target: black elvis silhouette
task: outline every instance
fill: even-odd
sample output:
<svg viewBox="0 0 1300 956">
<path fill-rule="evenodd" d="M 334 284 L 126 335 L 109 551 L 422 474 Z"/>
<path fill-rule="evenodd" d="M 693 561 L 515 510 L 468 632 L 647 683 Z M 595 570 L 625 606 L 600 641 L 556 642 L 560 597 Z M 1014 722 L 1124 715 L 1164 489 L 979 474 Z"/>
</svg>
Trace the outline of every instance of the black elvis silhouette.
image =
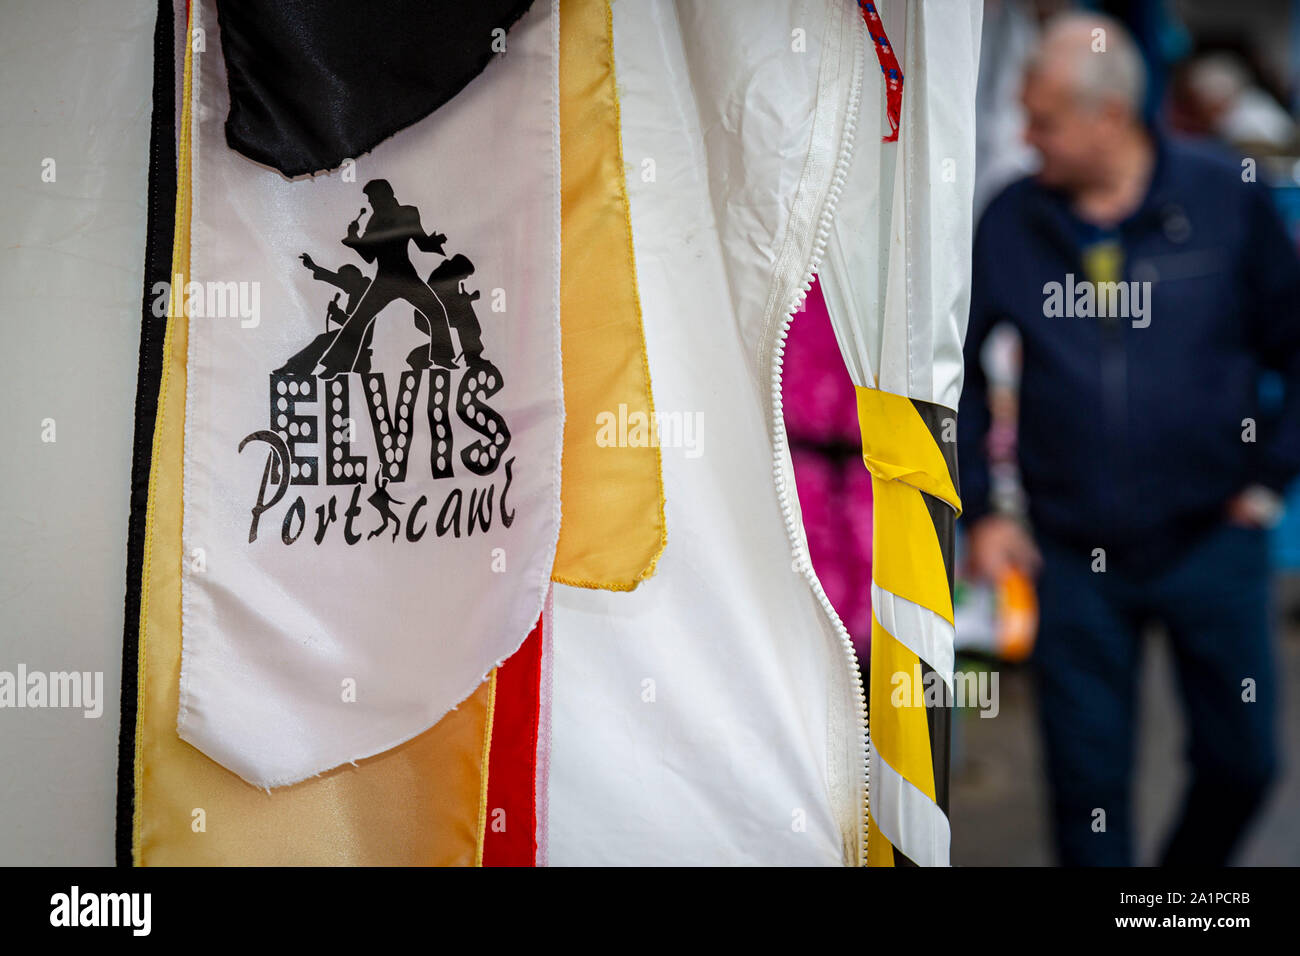
<svg viewBox="0 0 1300 956">
<path fill-rule="evenodd" d="M 331 328 L 331 323 L 342 326 L 370 284 L 370 280 L 355 265 L 345 264 L 335 273 L 317 265 L 306 252 L 299 257 L 315 279 L 334 285 L 340 290 L 326 307 L 326 330 L 316 337 L 303 349 L 290 358 L 277 372 L 302 378 L 311 375 L 323 355 L 336 338 L 337 330 Z M 371 354 L 368 335 L 355 364 L 355 370 L 359 372 L 369 372 Z M 340 307 L 339 300 L 341 294 L 347 294 L 344 306 Z"/>
<path fill-rule="evenodd" d="M 428 285 L 445 307 L 448 324 L 455 330 L 459 339 L 463 356 L 469 364 L 481 362 L 482 351 L 481 328 L 474 311 L 472 303 L 480 297 L 480 291 L 466 292 L 463 282 L 474 272 L 473 263 L 464 255 L 458 253 L 443 262 L 429 275 Z M 424 332 L 429 332 L 428 318 L 417 310 L 414 323 Z"/>
<path fill-rule="evenodd" d="M 412 366 L 418 369 L 436 365 L 445 368 L 456 368 L 447 310 L 434 292 L 418 275 L 410 259 L 407 245 L 413 241 L 419 251 L 442 253 L 446 236 L 435 232 L 426 234 L 416 207 L 399 205 L 389 182 L 381 179 L 371 181 L 363 188 L 373 211 L 363 234 L 359 232 L 359 220 L 365 209 L 352 221 L 342 242 L 368 263 L 376 263 L 376 274 L 320 359 L 318 374 L 325 379 L 356 370 L 357 359 L 369 338 L 375 318 L 386 306 L 400 299 L 412 305 L 425 320 L 416 326 L 430 335 L 426 354 L 412 353 Z"/>
<path fill-rule="evenodd" d="M 367 536 L 367 540 L 380 535 L 386 530 L 390 522 L 394 525 L 392 540 L 395 541 L 402 527 L 400 519 L 392 509 L 393 504 L 401 505 L 405 503 L 397 499 L 386 489 L 389 483 L 387 479 L 382 479 L 377 469 L 375 475 L 375 490 L 367 499 L 368 503 L 376 508 L 383 520 L 381 525 L 370 532 Z"/>
</svg>

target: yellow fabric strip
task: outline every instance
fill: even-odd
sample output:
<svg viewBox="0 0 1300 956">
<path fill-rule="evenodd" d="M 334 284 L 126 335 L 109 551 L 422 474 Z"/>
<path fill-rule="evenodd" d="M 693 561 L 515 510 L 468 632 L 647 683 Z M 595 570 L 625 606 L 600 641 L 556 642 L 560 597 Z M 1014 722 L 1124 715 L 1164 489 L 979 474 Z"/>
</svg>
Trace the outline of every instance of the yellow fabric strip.
<svg viewBox="0 0 1300 956">
<path fill-rule="evenodd" d="M 553 573 L 555 582 L 590 588 L 630 590 L 652 573 L 666 542 L 662 474 L 636 278 L 621 143 L 619 109 L 614 71 L 612 18 L 607 0 L 562 0 L 560 12 L 560 96 L 562 195 L 561 327 L 566 415 L 562 469 L 562 523 Z"/>
<path fill-rule="evenodd" d="M 872 743 L 880 758 L 933 802 L 936 798 L 931 746 L 920 663 L 917 655 L 887 632 L 875 619 L 873 614 L 870 656 L 870 687 Z"/>
<path fill-rule="evenodd" d="M 873 475 L 888 481 L 900 481 L 943 500 L 960 512 L 960 502 L 946 461 L 933 436 L 913 404 L 907 397 L 860 386 L 856 388 L 858 416 L 863 443 L 863 459 Z"/>
<path fill-rule="evenodd" d="M 488 688 L 488 699 L 486 711 L 486 721 L 480 763 L 480 781 L 479 811 L 476 829 L 476 844 L 474 862 L 475 867 L 482 867 L 486 834 L 488 790 L 490 778 L 489 769 L 494 727 L 494 721 L 497 693 L 497 685 L 498 669 L 494 667 L 487 682 Z"/>
<path fill-rule="evenodd" d="M 879 829 L 873 817 L 868 813 L 868 860 L 871 868 L 894 867 L 894 858 L 892 845 Z"/>
<path fill-rule="evenodd" d="M 188 320 L 170 313 L 151 466 L 142 583 L 135 780 L 134 859 L 137 865 L 433 864 L 470 865 L 476 861 L 490 691 L 489 681 L 429 731 L 384 754 L 271 793 L 257 790 L 179 739 L 176 732 L 181 644 L 182 464 Z M 187 43 L 173 274 L 189 274 L 191 45 Z"/>
<path fill-rule="evenodd" d="M 873 475 L 873 552 L 872 578 L 881 588 L 933 611 L 951 624 L 954 620 L 951 594 L 941 547 L 928 509 L 919 491 L 900 481 L 886 481 Z"/>
</svg>

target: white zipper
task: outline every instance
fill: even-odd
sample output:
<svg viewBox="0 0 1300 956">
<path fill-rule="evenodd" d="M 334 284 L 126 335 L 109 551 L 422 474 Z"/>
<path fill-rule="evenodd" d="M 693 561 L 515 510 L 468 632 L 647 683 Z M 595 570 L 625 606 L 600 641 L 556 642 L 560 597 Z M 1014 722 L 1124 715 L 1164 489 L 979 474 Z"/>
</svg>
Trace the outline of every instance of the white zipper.
<svg viewBox="0 0 1300 956">
<path fill-rule="evenodd" d="M 856 16 L 856 42 L 852 83 L 833 176 L 822 206 L 811 254 L 801 281 L 776 333 L 772 351 L 771 386 L 773 455 L 773 473 L 779 504 L 796 562 L 835 631 L 849 672 L 851 690 L 855 699 L 859 724 L 859 758 L 862 777 L 860 832 L 858 836 L 857 858 L 860 865 L 866 866 L 870 775 L 870 739 L 867 695 L 850 635 L 829 600 L 814 570 L 800 533 L 785 476 L 784 462 L 788 452 L 788 438 L 783 417 L 782 380 L 783 356 L 790 325 L 805 300 L 815 275 L 820 268 L 829 238 L 835 208 L 851 161 L 858 113 L 862 94 L 867 31 L 865 20 Z"/>
</svg>

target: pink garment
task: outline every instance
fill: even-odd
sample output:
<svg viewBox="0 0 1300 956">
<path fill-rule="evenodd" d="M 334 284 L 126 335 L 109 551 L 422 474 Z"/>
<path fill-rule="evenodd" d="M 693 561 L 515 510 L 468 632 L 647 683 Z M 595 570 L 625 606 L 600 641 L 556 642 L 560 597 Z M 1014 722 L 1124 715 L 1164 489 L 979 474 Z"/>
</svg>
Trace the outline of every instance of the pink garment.
<svg viewBox="0 0 1300 956">
<path fill-rule="evenodd" d="M 856 394 L 842 358 L 818 283 L 814 281 L 802 312 L 796 314 L 787 338 L 783 367 L 783 404 L 797 487 L 813 565 L 830 600 L 849 631 L 861 660 L 865 663 L 870 639 L 870 596 L 872 549 L 872 499 L 870 477 L 861 459 L 861 443 L 856 408 Z"/>
</svg>

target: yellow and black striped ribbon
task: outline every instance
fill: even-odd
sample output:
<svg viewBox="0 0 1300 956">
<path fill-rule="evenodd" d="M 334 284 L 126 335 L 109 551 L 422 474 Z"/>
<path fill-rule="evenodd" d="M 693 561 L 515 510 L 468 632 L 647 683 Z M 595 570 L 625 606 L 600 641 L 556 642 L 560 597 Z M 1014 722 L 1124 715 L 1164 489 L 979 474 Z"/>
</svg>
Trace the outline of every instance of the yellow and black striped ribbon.
<svg viewBox="0 0 1300 956">
<path fill-rule="evenodd" d="M 872 625 L 869 686 L 872 740 L 867 862 L 872 866 L 949 864 L 948 790 L 953 660 L 953 541 L 955 520 L 961 508 L 956 478 L 956 413 L 943 406 L 859 386 L 857 398 L 865 464 L 872 475 L 874 502 Z"/>
</svg>

